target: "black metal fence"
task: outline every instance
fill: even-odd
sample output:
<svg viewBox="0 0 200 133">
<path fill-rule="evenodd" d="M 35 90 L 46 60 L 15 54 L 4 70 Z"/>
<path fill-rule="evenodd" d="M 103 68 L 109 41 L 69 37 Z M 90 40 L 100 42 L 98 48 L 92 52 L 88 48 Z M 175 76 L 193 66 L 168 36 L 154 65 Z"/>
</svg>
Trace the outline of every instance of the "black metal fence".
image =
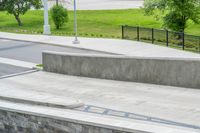
<svg viewBox="0 0 200 133">
<path fill-rule="evenodd" d="M 135 40 L 139 41 L 146 42 L 159 45 L 164 45 L 168 47 L 171 47 L 185 50 L 189 51 L 196 52 L 200 53 L 200 36 L 197 36 L 185 34 L 181 32 L 176 32 L 165 30 L 151 28 L 137 27 L 124 25 L 123 27 L 122 25 L 122 39 Z"/>
</svg>

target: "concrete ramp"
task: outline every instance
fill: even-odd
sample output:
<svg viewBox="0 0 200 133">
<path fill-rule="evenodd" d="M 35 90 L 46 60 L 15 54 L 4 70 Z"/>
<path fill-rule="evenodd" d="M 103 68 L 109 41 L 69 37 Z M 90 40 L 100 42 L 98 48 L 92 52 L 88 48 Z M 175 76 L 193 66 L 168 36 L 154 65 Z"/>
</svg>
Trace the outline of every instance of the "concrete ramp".
<svg viewBox="0 0 200 133">
<path fill-rule="evenodd" d="M 200 88 L 200 59 L 190 58 L 170 58 L 164 57 L 160 58 L 150 57 L 139 57 L 116 55 L 102 55 L 80 54 L 76 54 L 53 52 L 47 51 L 43 53 L 43 63 L 45 71 L 70 75 L 89 77 L 96 78 L 108 79 L 125 81 L 129 81 L 146 83 L 164 85 L 183 87 L 194 88 Z"/>
</svg>

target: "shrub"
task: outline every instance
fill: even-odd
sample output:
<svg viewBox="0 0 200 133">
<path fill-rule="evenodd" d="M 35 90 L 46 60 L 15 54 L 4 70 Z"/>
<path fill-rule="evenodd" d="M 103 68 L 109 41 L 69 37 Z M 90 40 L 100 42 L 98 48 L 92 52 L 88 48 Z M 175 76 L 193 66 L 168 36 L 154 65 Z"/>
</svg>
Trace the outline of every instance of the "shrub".
<svg viewBox="0 0 200 133">
<path fill-rule="evenodd" d="M 51 16 L 56 27 L 56 29 L 60 29 L 61 26 L 66 22 L 68 22 L 69 18 L 68 17 L 68 13 L 67 9 L 66 9 L 61 5 L 56 5 L 52 7 L 50 11 L 51 12 Z"/>
</svg>

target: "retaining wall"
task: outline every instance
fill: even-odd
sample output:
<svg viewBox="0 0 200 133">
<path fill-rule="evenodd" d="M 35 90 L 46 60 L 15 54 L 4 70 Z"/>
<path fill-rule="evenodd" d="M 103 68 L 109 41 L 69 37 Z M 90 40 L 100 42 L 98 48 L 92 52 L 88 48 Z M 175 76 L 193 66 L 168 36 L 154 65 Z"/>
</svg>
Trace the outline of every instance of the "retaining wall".
<svg viewBox="0 0 200 133">
<path fill-rule="evenodd" d="M 78 121 L 75 123 L 68 121 L 61 120 L 57 119 L 50 118 L 50 115 L 49 117 L 35 116 L 37 115 L 28 114 L 13 112 L 8 111 L 0 110 L 0 132 L 3 133 L 128 133 L 128 132 L 112 129 L 103 128 L 90 125 L 79 124 Z M 139 132 L 131 132 L 134 133 L 148 133 L 146 132 L 141 132 L 137 131 Z"/>
<path fill-rule="evenodd" d="M 72 54 L 53 52 L 47 51 L 43 53 L 43 60 L 44 70 L 48 72 L 52 72 L 71 75 L 98 78 L 117 80 L 138 82 L 155 84 L 175 86 L 183 87 L 196 88 L 200 88 L 200 59 L 180 59 L 172 58 L 174 59 L 168 58 L 147 58 L 131 57 L 116 55 L 102 55 Z"/>
</svg>

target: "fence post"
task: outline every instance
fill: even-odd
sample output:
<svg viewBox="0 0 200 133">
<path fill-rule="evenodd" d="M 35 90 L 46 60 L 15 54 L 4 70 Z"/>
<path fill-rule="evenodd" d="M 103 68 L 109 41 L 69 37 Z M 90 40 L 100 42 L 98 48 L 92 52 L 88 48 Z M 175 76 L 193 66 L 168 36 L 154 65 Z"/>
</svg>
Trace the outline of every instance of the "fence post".
<svg viewBox="0 0 200 133">
<path fill-rule="evenodd" d="M 199 38 L 199 54 L 200 52 L 200 36 Z"/>
<path fill-rule="evenodd" d="M 182 36 L 182 48 L 184 51 L 185 47 L 185 35 L 183 31 Z"/>
<path fill-rule="evenodd" d="M 152 28 L 152 44 L 154 44 L 154 28 Z"/>
<path fill-rule="evenodd" d="M 140 41 L 140 32 L 139 34 L 140 30 L 139 32 L 139 25 L 137 28 L 137 41 Z"/>
<path fill-rule="evenodd" d="M 166 45 L 168 48 L 169 44 L 169 35 L 168 37 L 169 33 L 167 29 L 166 31 Z"/>
<path fill-rule="evenodd" d="M 122 25 L 122 39 L 126 39 L 124 37 L 124 25 Z"/>
</svg>

